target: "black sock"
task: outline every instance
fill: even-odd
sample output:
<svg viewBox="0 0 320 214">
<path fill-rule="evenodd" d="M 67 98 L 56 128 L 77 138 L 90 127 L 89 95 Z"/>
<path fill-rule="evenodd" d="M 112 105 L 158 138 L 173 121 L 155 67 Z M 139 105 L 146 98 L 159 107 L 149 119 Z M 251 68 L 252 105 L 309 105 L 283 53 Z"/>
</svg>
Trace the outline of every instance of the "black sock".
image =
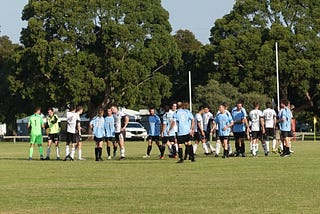
<svg viewBox="0 0 320 214">
<path fill-rule="evenodd" d="M 109 157 L 110 155 L 111 149 L 109 145 L 107 148 L 107 153 Z"/>
<path fill-rule="evenodd" d="M 174 155 L 178 154 L 177 153 L 175 144 L 173 145 L 172 145 L 171 149 L 172 147 L 172 150 L 173 155 Z"/>
<path fill-rule="evenodd" d="M 241 154 L 244 154 L 245 152 L 245 143 L 241 143 Z"/>
<path fill-rule="evenodd" d="M 165 145 L 163 145 L 163 147 L 162 145 L 160 151 L 161 153 L 162 158 L 164 155 L 165 149 Z"/>
<path fill-rule="evenodd" d="M 113 148 L 113 152 L 116 153 L 117 151 L 117 146 L 114 146 Z"/>
<path fill-rule="evenodd" d="M 147 155 L 150 155 L 151 149 L 152 151 L 152 146 L 150 145 L 148 145 L 147 150 Z"/>
<path fill-rule="evenodd" d="M 161 144 L 157 144 L 158 148 L 161 154 L 162 149 L 162 145 Z"/>
<path fill-rule="evenodd" d="M 194 155 L 193 146 L 192 145 L 188 145 L 189 149 L 190 160 L 194 160 Z"/>
<path fill-rule="evenodd" d="M 100 146 L 98 149 L 98 152 L 99 150 L 98 155 L 99 159 L 101 159 L 102 155 L 102 148 Z"/>
<path fill-rule="evenodd" d="M 183 152 L 182 148 L 178 148 L 178 154 L 180 159 L 183 159 Z"/>
<path fill-rule="evenodd" d="M 95 159 L 98 160 L 98 148 L 95 148 Z"/>
</svg>

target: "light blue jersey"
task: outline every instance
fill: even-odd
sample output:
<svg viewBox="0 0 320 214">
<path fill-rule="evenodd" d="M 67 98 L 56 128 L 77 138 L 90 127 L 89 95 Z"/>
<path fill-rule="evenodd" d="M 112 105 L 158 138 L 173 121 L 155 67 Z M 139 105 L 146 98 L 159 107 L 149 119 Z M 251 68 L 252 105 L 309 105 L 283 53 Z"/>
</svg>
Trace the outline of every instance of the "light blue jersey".
<svg viewBox="0 0 320 214">
<path fill-rule="evenodd" d="M 282 131 L 291 131 L 291 120 L 293 116 L 292 113 L 289 108 L 286 107 L 280 111 L 279 114 L 279 119 L 281 119 L 285 120 L 279 123 L 280 129 Z"/>
<path fill-rule="evenodd" d="M 105 137 L 105 121 L 104 117 L 97 116 L 95 117 L 90 121 L 90 125 L 93 126 L 93 133 L 96 138 L 101 138 Z"/>
<path fill-rule="evenodd" d="M 236 107 L 232 110 L 231 114 L 232 116 L 232 118 L 234 122 L 239 121 L 247 117 L 247 115 L 246 111 L 242 106 L 241 110 L 238 111 Z M 246 131 L 246 124 L 242 123 L 240 124 L 236 124 L 236 122 L 233 126 L 233 132 L 242 132 Z"/>
<path fill-rule="evenodd" d="M 105 130 L 106 134 L 105 136 L 110 138 L 111 137 L 115 137 L 115 129 L 114 116 L 113 115 L 105 117 Z"/>
<path fill-rule="evenodd" d="M 170 132 L 169 132 L 171 125 L 171 124 L 173 120 L 173 113 L 169 111 L 170 112 L 166 112 L 163 116 L 163 124 L 166 125 L 166 129 L 163 132 L 163 136 L 167 137 L 170 136 L 175 136 L 175 131 L 173 127 Z"/>
<path fill-rule="evenodd" d="M 190 111 L 189 111 L 182 109 L 178 109 L 175 113 L 173 117 L 173 118 L 177 125 L 177 135 L 180 136 L 186 135 L 190 133 L 191 125 L 192 120 L 194 119 L 193 116 Z"/>
<path fill-rule="evenodd" d="M 229 136 L 231 129 L 229 128 L 225 130 L 223 130 L 225 126 L 230 125 L 233 121 L 232 117 L 231 117 L 230 113 L 225 112 L 224 114 L 220 113 L 217 114 L 215 118 L 215 123 L 217 124 L 218 128 L 218 132 L 219 136 Z"/>
<path fill-rule="evenodd" d="M 148 119 L 149 123 L 149 128 L 148 135 L 151 136 L 159 136 L 160 134 L 160 128 L 161 122 L 160 118 L 156 115 L 150 115 Z"/>
</svg>

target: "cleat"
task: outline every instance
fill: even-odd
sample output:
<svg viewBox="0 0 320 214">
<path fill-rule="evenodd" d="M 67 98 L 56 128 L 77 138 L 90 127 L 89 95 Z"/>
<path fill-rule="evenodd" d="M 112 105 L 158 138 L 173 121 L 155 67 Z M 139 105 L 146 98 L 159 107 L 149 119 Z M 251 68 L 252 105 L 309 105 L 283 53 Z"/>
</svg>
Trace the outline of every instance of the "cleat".
<svg viewBox="0 0 320 214">
<path fill-rule="evenodd" d="M 57 157 L 56 160 L 60 160 L 60 157 Z"/>
<path fill-rule="evenodd" d="M 32 160 L 32 157 L 29 157 L 28 160 Z"/>
<path fill-rule="evenodd" d="M 47 156 L 44 160 L 49 160 L 51 159 Z"/>
<path fill-rule="evenodd" d="M 146 154 L 145 156 L 142 156 L 142 158 L 147 159 L 151 158 L 149 157 L 151 156 Z"/>
<path fill-rule="evenodd" d="M 244 153 L 240 156 L 245 157 L 246 157 L 245 153 Z"/>
<path fill-rule="evenodd" d="M 217 155 L 216 153 L 214 157 L 219 157 L 218 153 Z"/>
<path fill-rule="evenodd" d="M 180 160 L 176 162 L 178 163 L 183 163 L 184 161 L 184 159 L 178 159 Z"/>
<path fill-rule="evenodd" d="M 225 156 L 224 154 L 222 157 L 223 159 L 227 157 Z"/>
<path fill-rule="evenodd" d="M 111 160 L 111 156 L 108 156 L 107 159 L 110 160 Z"/>
<path fill-rule="evenodd" d="M 196 162 L 195 158 L 193 158 L 192 157 L 191 162 Z"/>
<path fill-rule="evenodd" d="M 45 160 L 41 154 L 40 159 L 41 160 Z"/>
<path fill-rule="evenodd" d="M 265 154 L 266 158 L 269 154 L 269 152 L 266 152 Z"/>
<path fill-rule="evenodd" d="M 123 156 L 121 156 L 119 160 L 122 161 L 120 160 L 125 160 L 127 158 Z"/>
</svg>

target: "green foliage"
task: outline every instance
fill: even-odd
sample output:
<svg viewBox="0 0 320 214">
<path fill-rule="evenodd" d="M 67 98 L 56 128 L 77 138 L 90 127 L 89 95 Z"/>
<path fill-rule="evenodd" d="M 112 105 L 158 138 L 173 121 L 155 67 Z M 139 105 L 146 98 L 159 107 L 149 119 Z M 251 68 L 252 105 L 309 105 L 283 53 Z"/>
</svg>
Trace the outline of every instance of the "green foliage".
<svg viewBox="0 0 320 214">
<path fill-rule="evenodd" d="M 254 91 L 260 94 L 266 94 L 270 97 L 276 97 L 275 58 L 275 42 L 279 43 L 279 69 L 280 77 L 281 97 L 289 99 L 298 106 L 308 103 L 304 108 L 319 113 L 319 109 L 315 103 L 319 98 L 319 91 L 317 86 L 320 80 L 318 62 L 320 50 L 320 42 L 319 33 L 320 25 L 319 18 L 320 2 L 315 0 L 310 0 L 302 2 L 298 2 L 294 0 L 284 1 L 262 1 L 245 0 L 236 2 L 231 12 L 215 22 L 214 26 L 211 30 L 211 43 L 215 48 L 215 59 L 218 65 L 218 71 L 213 74 L 213 78 L 223 83 L 228 82 L 235 86 L 239 87 L 240 92 L 245 93 Z"/>
<path fill-rule="evenodd" d="M 195 98 L 194 103 L 196 107 L 195 109 L 202 104 L 208 104 L 214 113 L 218 110 L 218 106 L 224 102 L 226 102 L 231 108 L 236 105 L 237 100 L 241 99 L 244 100 L 244 104 L 247 110 L 252 109 L 252 101 L 256 101 L 260 103 L 261 108 L 265 108 L 264 107 L 265 102 L 269 99 L 264 95 L 258 94 L 254 92 L 248 93 L 243 93 L 239 92 L 237 88 L 233 86 L 229 83 L 224 83 L 222 84 L 215 80 L 211 78 L 206 85 L 200 85 L 195 88 Z"/>
<path fill-rule="evenodd" d="M 29 100 L 44 107 L 51 106 L 61 107 L 71 102 L 89 107 L 105 106 L 112 103 L 128 107 L 139 105 L 159 105 L 162 99 L 170 96 L 171 83 L 167 77 L 161 74 L 164 67 L 168 64 L 175 66 L 179 60 L 180 54 L 170 33 L 171 27 L 168 21 L 168 13 L 162 8 L 159 0 L 139 1 L 130 1 L 126 0 L 118 1 L 101 0 L 88 2 L 71 0 L 45 1 L 32 0 L 24 7 L 22 19 L 28 21 L 28 27 L 23 29 L 21 38 L 24 48 L 15 54 L 13 58 L 15 63 L 15 72 L 9 76 L 10 89 L 13 94 L 18 95 L 24 100 Z M 152 99 L 144 99 L 152 95 Z M 155 96 L 151 93 L 160 93 Z"/>
</svg>

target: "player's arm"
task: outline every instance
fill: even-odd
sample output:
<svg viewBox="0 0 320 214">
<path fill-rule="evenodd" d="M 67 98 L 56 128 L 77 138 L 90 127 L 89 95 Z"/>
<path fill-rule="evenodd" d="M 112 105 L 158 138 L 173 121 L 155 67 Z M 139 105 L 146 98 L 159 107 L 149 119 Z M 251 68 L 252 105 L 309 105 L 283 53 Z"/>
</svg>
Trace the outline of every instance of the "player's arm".
<svg viewBox="0 0 320 214">
<path fill-rule="evenodd" d="M 81 122 L 79 121 L 77 121 L 77 128 L 79 132 L 80 137 L 81 135 Z"/>
<path fill-rule="evenodd" d="M 210 131 L 210 133 L 214 133 L 214 131 L 217 126 L 215 121 L 213 119 L 212 125 L 213 123 L 212 128 Z"/>
<path fill-rule="evenodd" d="M 124 116 L 124 125 L 121 130 L 124 131 L 127 126 L 129 122 L 129 118 L 126 114 L 126 116 Z"/>
<path fill-rule="evenodd" d="M 265 134 L 265 126 L 264 117 L 260 116 L 262 117 L 259 118 L 262 129 L 262 133 Z"/>
</svg>

